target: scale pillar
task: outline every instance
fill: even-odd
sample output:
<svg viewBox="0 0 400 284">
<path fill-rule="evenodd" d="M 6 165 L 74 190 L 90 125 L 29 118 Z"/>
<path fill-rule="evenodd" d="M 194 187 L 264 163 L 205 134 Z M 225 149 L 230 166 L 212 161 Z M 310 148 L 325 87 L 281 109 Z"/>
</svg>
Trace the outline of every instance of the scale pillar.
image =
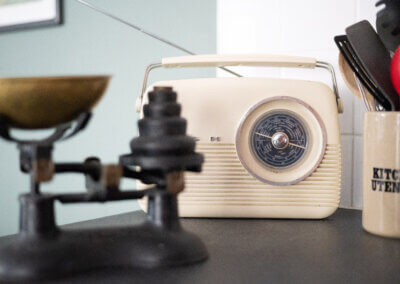
<svg viewBox="0 0 400 284">
<path fill-rule="evenodd" d="M 22 235 L 35 236 L 51 236 L 55 235 L 58 231 L 55 221 L 54 206 L 54 201 L 53 199 L 43 195 L 28 194 L 24 194 L 19 197 L 20 207 L 20 219 L 19 230 Z"/>
<path fill-rule="evenodd" d="M 159 227 L 170 230 L 178 230 L 181 228 L 180 225 L 178 213 L 177 197 L 175 194 L 171 194 L 162 189 L 158 189 L 152 193 L 148 197 L 148 216 L 152 223 L 153 224 Z"/>
</svg>

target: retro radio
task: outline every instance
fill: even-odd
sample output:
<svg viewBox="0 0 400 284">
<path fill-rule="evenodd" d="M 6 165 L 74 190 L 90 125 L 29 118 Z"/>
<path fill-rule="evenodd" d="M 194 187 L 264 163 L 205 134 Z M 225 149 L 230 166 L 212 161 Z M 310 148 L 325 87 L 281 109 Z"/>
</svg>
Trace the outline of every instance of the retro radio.
<svg viewBox="0 0 400 284">
<path fill-rule="evenodd" d="M 221 55 L 198 55 L 170 58 L 164 58 L 161 63 L 153 64 L 147 67 L 142 94 L 138 99 L 137 110 L 141 112 L 144 95 L 155 86 L 171 86 L 178 94 L 178 100 L 182 106 L 182 116 L 189 120 L 188 133 L 198 139 L 197 150 L 205 155 L 204 172 L 186 174 L 186 191 L 179 196 L 179 205 L 180 215 L 186 217 L 245 217 L 268 218 L 310 218 L 315 219 L 327 217 L 337 209 L 340 200 L 341 178 L 341 151 L 338 116 L 342 111 L 341 101 L 338 94 L 334 70 L 330 64 L 310 58 L 287 56 Z M 156 82 L 146 90 L 149 72 L 154 68 L 195 67 L 210 66 L 220 67 L 235 66 L 262 66 L 308 68 L 320 67 L 326 69 L 332 74 L 333 90 L 321 82 L 288 79 L 258 78 L 210 78 L 177 80 Z M 138 188 L 143 188 L 144 184 L 138 184 Z M 141 203 L 143 209 L 146 205 Z"/>
</svg>

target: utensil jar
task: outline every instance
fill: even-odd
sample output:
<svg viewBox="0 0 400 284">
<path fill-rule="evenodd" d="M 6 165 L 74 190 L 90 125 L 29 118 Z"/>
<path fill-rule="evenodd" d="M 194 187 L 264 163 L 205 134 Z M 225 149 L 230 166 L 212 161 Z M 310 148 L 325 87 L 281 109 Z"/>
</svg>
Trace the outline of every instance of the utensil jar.
<svg viewBox="0 0 400 284">
<path fill-rule="evenodd" d="M 363 155 L 363 214 L 362 218 L 363 228 L 370 233 L 387 237 L 400 238 L 400 112 L 367 112 L 364 114 Z"/>
</svg>

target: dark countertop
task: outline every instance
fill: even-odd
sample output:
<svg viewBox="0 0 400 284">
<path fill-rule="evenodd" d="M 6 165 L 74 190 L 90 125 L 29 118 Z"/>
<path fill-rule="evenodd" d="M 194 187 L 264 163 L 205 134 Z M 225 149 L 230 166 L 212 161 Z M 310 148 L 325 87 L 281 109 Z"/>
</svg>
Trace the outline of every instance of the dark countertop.
<svg viewBox="0 0 400 284">
<path fill-rule="evenodd" d="M 361 223 L 361 211 L 344 209 L 339 209 L 335 214 L 324 220 L 271 220 L 249 219 L 182 219 L 184 228 L 197 234 L 202 238 L 208 249 L 210 257 L 206 262 L 184 267 L 155 270 L 136 271 L 132 269 L 116 270 L 103 270 L 80 275 L 60 280 L 55 283 L 214 283 L 400 283 L 400 240 L 390 239 L 374 236 L 362 230 Z M 126 225 L 140 222 L 145 217 L 144 213 L 138 211 L 74 224 L 65 227 L 70 228 Z"/>
</svg>

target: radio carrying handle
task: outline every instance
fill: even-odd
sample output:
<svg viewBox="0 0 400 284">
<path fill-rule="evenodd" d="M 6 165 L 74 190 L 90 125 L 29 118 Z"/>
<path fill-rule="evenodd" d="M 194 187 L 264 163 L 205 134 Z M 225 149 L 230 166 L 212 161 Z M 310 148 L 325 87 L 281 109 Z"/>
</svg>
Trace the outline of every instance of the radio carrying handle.
<svg viewBox="0 0 400 284">
<path fill-rule="evenodd" d="M 338 112 L 343 114 L 343 106 L 342 101 L 339 95 L 338 90 L 335 72 L 331 64 L 327 62 L 319 61 L 313 58 L 293 56 L 271 55 L 195 55 L 191 56 L 186 56 L 163 58 L 161 63 L 154 63 L 149 65 L 146 69 L 141 94 L 136 103 L 136 111 L 140 112 L 143 102 L 143 98 L 147 87 L 148 77 L 151 70 L 162 67 L 167 68 L 200 67 L 214 67 L 237 66 L 248 66 L 271 67 L 307 68 L 312 69 L 317 67 L 326 69 L 330 72 L 332 81 L 333 91 L 336 97 Z"/>
</svg>

